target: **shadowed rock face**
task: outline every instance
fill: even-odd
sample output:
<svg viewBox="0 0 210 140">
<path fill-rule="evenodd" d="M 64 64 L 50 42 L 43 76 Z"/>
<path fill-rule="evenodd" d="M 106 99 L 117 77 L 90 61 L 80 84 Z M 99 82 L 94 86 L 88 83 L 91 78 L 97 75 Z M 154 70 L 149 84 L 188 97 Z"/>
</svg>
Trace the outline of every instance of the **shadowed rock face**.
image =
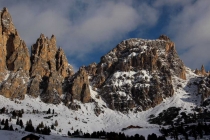
<svg viewBox="0 0 210 140">
<path fill-rule="evenodd" d="M 101 96 L 109 103 L 110 108 L 122 111 L 127 111 L 135 107 L 139 110 L 145 110 L 151 107 L 153 107 L 162 102 L 163 98 L 172 96 L 174 92 L 171 77 L 173 74 L 183 79 L 186 79 L 185 70 L 184 64 L 179 58 L 175 49 L 175 45 L 170 40 L 167 36 L 162 35 L 159 39 L 155 40 L 133 39 L 129 39 L 124 41 L 119 44 L 112 50 L 107 54 L 101 58 L 99 65 L 94 63 L 86 67 L 88 74 L 92 77 L 91 81 L 94 87 L 99 89 Z"/>
<path fill-rule="evenodd" d="M 89 82 L 88 75 L 85 69 L 86 68 L 81 67 L 77 73 L 72 77 L 69 80 L 68 86 L 68 90 L 69 92 L 67 94 L 67 101 L 73 101 L 75 99 L 80 101 L 84 103 L 85 103 L 89 102 L 91 98 L 90 95 Z"/>
<path fill-rule="evenodd" d="M 28 90 L 28 94 L 34 97 L 38 97 L 40 95 L 44 102 L 57 104 L 61 102 L 60 96 L 63 94 L 63 85 L 65 78 L 72 76 L 73 72 L 73 68 L 69 65 L 65 55 L 62 49 L 61 48 L 57 49 L 55 36 L 54 35 L 49 39 L 42 34 L 41 34 L 36 43 L 32 46 L 31 53 L 31 70 L 30 68 L 31 83 Z M 40 92 L 41 89 L 41 94 Z"/>
</svg>

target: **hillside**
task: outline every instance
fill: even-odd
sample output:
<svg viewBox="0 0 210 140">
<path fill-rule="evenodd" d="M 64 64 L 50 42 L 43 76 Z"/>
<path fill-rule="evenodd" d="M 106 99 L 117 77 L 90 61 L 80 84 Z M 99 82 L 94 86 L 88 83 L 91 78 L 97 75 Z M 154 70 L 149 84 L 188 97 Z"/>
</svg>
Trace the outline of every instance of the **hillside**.
<svg viewBox="0 0 210 140">
<path fill-rule="evenodd" d="M 9 124 L 20 131 L 24 131 L 30 119 L 35 129 L 42 121 L 45 127 L 51 127 L 51 135 L 63 136 L 67 136 L 68 130 L 71 134 L 78 129 L 85 133 L 92 133 L 97 131 L 114 132 L 121 132 L 131 136 L 137 133 L 146 137 L 150 134 L 155 133 L 159 136 L 164 135 L 159 130 L 161 126 L 167 128 L 172 124 L 176 124 L 178 127 L 181 123 L 194 124 L 200 120 L 209 118 L 204 116 L 209 113 L 209 94 L 210 96 L 209 74 L 205 70 L 204 66 L 199 70 L 192 70 L 184 65 L 177 53 L 175 45 L 167 36 L 161 35 L 157 40 L 150 40 L 138 38 L 132 38 L 123 41 L 101 58 L 99 64 L 93 63 L 88 66 L 81 67 L 75 74 L 73 68 L 68 62 L 66 55 L 62 48 L 58 48 L 56 42 L 56 38 L 53 34 L 50 39 L 42 34 L 31 47 L 31 53 L 29 53 L 27 46 L 20 37 L 13 23 L 7 8 L 1 10 L 0 39 L 0 117 L 1 121 L 12 118 Z M 18 116 L 22 120 L 25 127 L 23 128 L 18 124 L 16 124 Z M 127 129 L 130 125 L 140 127 Z M 189 118 L 187 121 L 183 114 Z M 3 122 L 0 128 L 4 128 Z M 195 118 L 192 117 L 194 113 Z M 169 139 L 169 136 L 165 136 Z"/>
</svg>

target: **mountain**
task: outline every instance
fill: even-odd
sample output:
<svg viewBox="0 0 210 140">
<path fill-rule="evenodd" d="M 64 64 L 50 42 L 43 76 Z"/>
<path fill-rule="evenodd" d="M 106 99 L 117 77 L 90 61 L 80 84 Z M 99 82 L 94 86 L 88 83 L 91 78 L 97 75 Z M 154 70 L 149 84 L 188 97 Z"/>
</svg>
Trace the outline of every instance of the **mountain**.
<svg viewBox="0 0 210 140">
<path fill-rule="evenodd" d="M 52 129 L 52 134 L 67 134 L 68 131 L 74 132 L 76 129 L 91 133 L 98 130 L 121 132 L 124 127 L 124 134 L 131 135 L 137 133 L 147 135 L 153 132 L 161 135 L 158 130 L 160 125 L 168 125 L 173 122 L 179 123 L 186 120 L 181 116 L 184 112 L 187 116 L 196 112 L 199 116 L 205 109 L 208 114 L 210 99 L 210 77 L 202 64 L 201 70 L 192 70 L 186 67 L 178 55 L 174 44 L 167 36 L 161 35 L 157 40 L 151 40 L 136 38 L 128 39 L 123 41 L 101 58 L 98 64 L 94 63 L 80 68 L 75 74 L 73 68 L 68 62 L 66 55 L 62 48 L 58 48 L 56 42 L 56 38 L 53 34 L 50 39 L 42 34 L 31 47 L 31 54 L 25 43 L 20 37 L 13 23 L 7 8 L 4 8 L 0 13 L 1 17 L 0 28 L 0 93 L 0 108 L 6 107 L 7 112 L 19 112 L 22 108 L 25 112 L 22 117 L 24 125 L 30 118 L 33 122 L 33 125 L 37 126 L 42 122 L 49 126 L 54 125 L 56 120 L 59 120 L 59 124 L 56 129 Z M 130 125 L 138 125 L 143 128 L 137 132 L 136 129 L 126 130 Z M 6 119 L 13 114 L 9 113 L 5 115 L 0 114 L 0 119 Z M 10 121 L 17 129 L 24 130 L 20 126 L 16 125 L 14 118 Z M 49 113 L 49 109 L 54 110 L 56 113 Z M 165 116 L 171 118 L 160 121 Z M 1 110 L 2 113 L 6 112 Z"/>
<path fill-rule="evenodd" d="M 136 110 L 141 111 L 146 110 L 159 104 L 164 100 L 162 99 L 173 96 L 174 92 L 172 82 L 172 76 L 176 76 L 182 79 L 186 79 L 185 68 L 183 63 L 178 56 L 175 48 L 175 44 L 171 42 L 169 38 L 165 36 L 160 36 L 160 38 L 156 40 L 134 39 L 129 39 L 124 41 L 117 45 L 118 46 L 109 52 L 109 53 L 102 57 L 100 63 L 96 65 L 93 64 L 87 67 L 87 70 L 92 77 L 91 80 L 95 88 L 99 88 L 99 92 L 109 105 L 111 109 L 114 109 L 127 112 L 130 109 L 136 108 Z"/>
</svg>

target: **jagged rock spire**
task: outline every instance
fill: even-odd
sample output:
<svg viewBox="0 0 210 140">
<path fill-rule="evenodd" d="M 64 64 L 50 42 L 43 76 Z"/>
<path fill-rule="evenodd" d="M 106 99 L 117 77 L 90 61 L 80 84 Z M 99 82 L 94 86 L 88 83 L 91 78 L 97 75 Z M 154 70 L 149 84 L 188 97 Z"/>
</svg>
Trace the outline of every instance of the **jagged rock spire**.
<svg viewBox="0 0 210 140">
<path fill-rule="evenodd" d="M 73 74 L 73 69 L 68 63 L 68 61 L 62 49 L 57 47 L 56 40 L 56 38 L 53 34 L 50 39 L 43 34 L 42 33 L 33 46 L 32 45 L 31 54 L 31 67 L 30 74 L 32 78 L 30 87 L 28 91 L 28 94 L 34 97 L 38 97 L 40 95 L 42 99 L 44 102 L 57 104 L 61 102 L 60 96 L 64 93 L 63 88 L 62 82 L 63 83 L 65 79 Z M 42 92 L 41 93 L 38 91 L 42 90 Z"/>
<path fill-rule="evenodd" d="M 24 41 L 22 40 L 18 34 L 18 33 L 13 24 L 11 16 L 9 13 L 7 8 L 4 8 L 2 12 L 0 13 L 1 15 L 0 34 L 0 53 L 1 53 L 0 57 L 1 65 L 0 72 L 2 72 L 6 70 L 7 69 L 14 72 L 20 69 L 22 69 L 27 73 L 29 72 L 30 66 L 30 59 L 29 61 L 30 56 L 28 50 Z"/>
<path fill-rule="evenodd" d="M 10 14 L 7 8 L 3 8 L 3 9 L 0 13 L 0 66 L 0 81 L 2 85 L 1 84 L 0 90 L 0 94 L 6 96 L 4 97 L 12 98 L 16 98 L 23 99 L 25 94 L 26 94 L 27 88 L 27 84 L 30 66 L 30 57 L 28 49 L 25 43 L 20 37 L 12 21 L 11 15 Z M 1 81 L 4 80 L 3 82 Z"/>
<path fill-rule="evenodd" d="M 206 74 L 206 71 L 204 65 L 202 65 L 201 68 L 201 74 L 204 75 Z"/>
<path fill-rule="evenodd" d="M 159 35 L 161 36 L 157 39 L 168 41 L 171 41 L 169 37 L 165 35 Z"/>
<path fill-rule="evenodd" d="M 208 74 L 205 69 L 204 65 L 202 65 L 200 70 L 196 69 L 195 72 L 195 74 L 199 75 L 203 75 L 203 76 L 207 74 Z"/>
<path fill-rule="evenodd" d="M 76 99 L 84 103 L 86 103 L 90 101 L 91 97 L 90 98 L 90 93 L 89 84 L 88 75 L 84 67 L 81 67 L 77 73 L 71 78 L 68 80 L 70 81 L 68 86 L 69 88 L 69 92 L 70 96 L 69 96 L 72 100 L 75 99 Z"/>
</svg>

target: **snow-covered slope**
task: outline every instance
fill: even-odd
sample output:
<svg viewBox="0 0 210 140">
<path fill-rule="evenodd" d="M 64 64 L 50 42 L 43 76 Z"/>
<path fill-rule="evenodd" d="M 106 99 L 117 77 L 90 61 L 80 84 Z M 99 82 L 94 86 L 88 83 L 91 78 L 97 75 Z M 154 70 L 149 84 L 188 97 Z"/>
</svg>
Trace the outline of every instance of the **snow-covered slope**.
<svg viewBox="0 0 210 140">
<path fill-rule="evenodd" d="M 32 120 L 32 123 L 35 128 L 43 121 L 44 125 L 50 126 L 55 123 L 56 119 L 58 122 L 58 126 L 55 126 L 56 130 L 52 130 L 51 135 L 66 135 L 69 130 L 72 134 L 76 129 L 91 133 L 95 131 L 103 130 L 108 132 L 112 131 L 119 132 L 123 132 L 127 135 L 132 135 L 136 133 L 147 136 L 147 134 L 155 132 L 160 135 L 159 129 L 159 125 L 153 124 L 148 123 L 148 119 L 151 114 L 157 116 L 161 112 L 166 109 L 170 107 L 180 107 L 182 111 L 189 113 L 194 112 L 191 110 L 200 104 L 200 95 L 197 95 L 197 87 L 193 84 L 194 80 L 197 76 L 188 68 L 186 68 L 187 80 L 183 80 L 173 75 L 173 85 L 175 93 L 172 97 L 165 98 L 163 102 L 153 108 L 148 109 L 147 111 L 137 112 L 130 111 L 126 114 L 123 114 L 122 112 L 111 110 L 101 98 L 102 97 L 98 97 L 98 93 L 90 87 L 91 92 L 91 96 L 95 101 L 95 102 L 83 104 L 82 102 L 74 101 L 82 107 L 78 111 L 74 111 L 69 109 L 63 104 L 56 105 L 43 103 L 39 98 L 30 98 L 27 94 L 24 100 L 17 100 L 11 101 L 11 100 L 0 95 L 0 108 L 5 107 L 10 112 L 16 110 L 24 109 L 24 113 L 21 119 L 22 119 L 24 124 L 30 119 Z M 122 131 L 122 128 L 125 128 L 131 125 L 144 127 L 140 129 L 134 129 Z M 14 129 L 16 128 L 19 130 L 23 131 L 20 126 L 16 125 L 16 119 L 12 119 L 12 121 L 8 124 L 12 124 Z M 0 119 L 8 119 L 13 116 L 10 114 L 0 114 Z M 94 110 L 96 107 L 101 109 L 101 113 L 97 116 Z M 55 112 L 54 114 L 46 114 L 46 112 L 49 108 Z M 33 111 L 38 109 L 39 113 L 34 114 Z M 53 116 L 49 119 L 44 119 L 48 116 Z M 146 130 L 148 133 L 145 133 Z"/>
</svg>

